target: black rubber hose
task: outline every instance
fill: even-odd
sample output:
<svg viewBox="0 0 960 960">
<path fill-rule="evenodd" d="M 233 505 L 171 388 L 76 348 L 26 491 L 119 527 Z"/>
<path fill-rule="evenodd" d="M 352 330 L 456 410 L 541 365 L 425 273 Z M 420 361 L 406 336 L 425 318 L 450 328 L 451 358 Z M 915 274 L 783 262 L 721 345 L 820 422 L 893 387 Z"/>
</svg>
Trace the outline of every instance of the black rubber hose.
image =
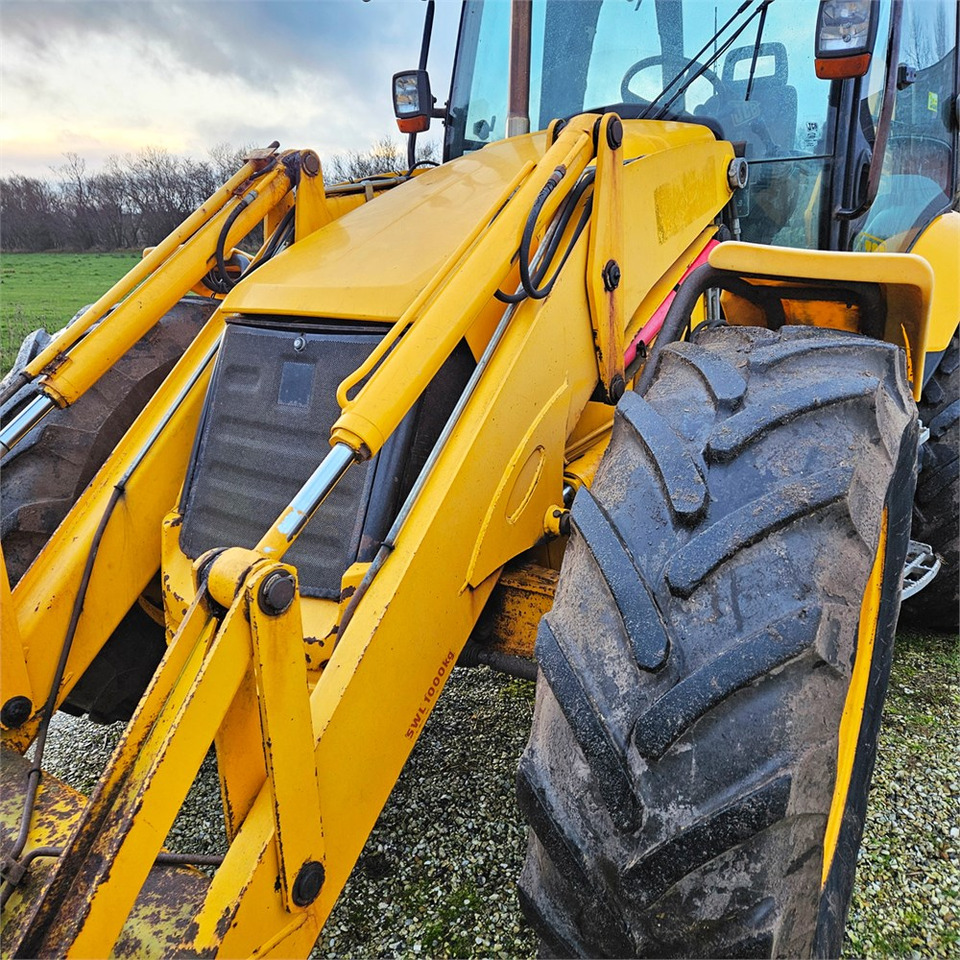
<svg viewBox="0 0 960 960">
<path fill-rule="evenodd" d="M 648 359 L 634 388 L 635 392 L 642 396 L 651 384 L 663 347 L 680 339 L 690 320 L 691 314 L 698 299 L 709 288 L 723 286 L 723 281 L 731 276 L 728 272 L 718 270 L 708 263 L 696 268 L 680 286 L 668 310 L 660 331 L 655 340 Z"/>
<path fill-rule="evenodd" d="M 253 200 L 254 194 L 245 194 L 227 217 L 219 235 L 216 248 L 216 257 L 217 269 L 219 276 L 215 278 L 226 288 L 216 291 L 222 293 L 226 293 L 235 286 L 238 281 L 232 279 L 228 274 L 225 259 L 225 244 L 229 231 L 242 212 Z"/>
<path fill-rule="evenodd" d="M 537 221 L 544 205 L 552 192 L 561 182 L 566 172 L 562 166 L 558 166 L 548 179 L 537 198 L 527 218 L 519 249 L 519 265 L 521 285 L 528 296 L 533 299 L 541 299 L 547 295 L 539 290 L 530 275 L 530 258 L 533 236 Z"/>
<path fill-rule="evenodd" d="M 529 681 L 536 681 L 538 668 L 537 662 L 522 656 L 508 654 L 498 650 L 488 648 L 484 644 L 473 641 L 468 641 L 457 660 L 457 666 L 467 668 L 474 668 L 481 665 L 485 665 L 498 672 Z"/>
<path fill-rule="evenodd" d="M 296 208 L 292 207 L 283 216 L 269 239 L 261 257 L 249 265 L 239 279 L 244 279 L 261 266 L 275 256 L 279 249 L 293 234 L 293 225 Z"/>
<path fill-rule="evenodd" d="M 586 191 L 595 181 L 595 169 L 586 172 L 562 204 L 558 215 L 559 223 L 550 240 L 540 264 L 531 275 L 529 267 L 533 231 L 542 206 L 541 197 L 545 200 L 542 193 L 528 217 L 518 254 L 521 278 L 522 292 L 510 294 L 497 290 L 495 298 L 504 303 L 518 303 L 527 298 L 542 299 L 550 293 L 564 265 L 584 228 L 592 210 L 592 201 L 588 201 L 576 229 L 556 270 L 546 285 L 540 286 L 555 256 L 563 235 L 576 207 Z"/>
<path fill-rule="evenodd" d="M 408 135 L 407 150 L 407 159 L 408 175 L 411 173 L 415 165 L 416 155 L 416 148 L 417 136 L 416 132 L 412 132 Z"/>
<path fill-rule="evenodd" d="M 50 722 L 56 707 L 56 701 L 76 632 L 93 568 L 108 522 L 124 491 L 123 486 L 117 485 L 113 490 L 93 537 L 73 606 L 70 619 L 48 696 L 44 705 L 37 736 L 33 762 L 27 776 L 27 785 L 23 811 L 18 836 L 6 861 L 16 864 L 26 845 L 42 772 L 42 762 Z M 0 893 L 0 909 L 13 892 L 14 884 L 8 881 Z"/>
<path fill-rule="evenodd" d="M 554 235 L 540 268 L 535 272 L 532 285 L 536 288 L 536 299 L 541 299 L 548 295 L 592 212 L 592 196 L 587 202 L 581 214 L 580 221 L 560 262 L 550 281 L 542 287 L 539 286 L 547 272 L 571 217 L 584 194 L 594 184 L 596 173 L 595 168 L 585 173 L 566 199 L 561 209 L 560 224 Z M 526 248 L 520 247 L 520 263 L 521 281 L 524 275 L 525 265 L 529 269 L 529 243 Z"/>
</svg>

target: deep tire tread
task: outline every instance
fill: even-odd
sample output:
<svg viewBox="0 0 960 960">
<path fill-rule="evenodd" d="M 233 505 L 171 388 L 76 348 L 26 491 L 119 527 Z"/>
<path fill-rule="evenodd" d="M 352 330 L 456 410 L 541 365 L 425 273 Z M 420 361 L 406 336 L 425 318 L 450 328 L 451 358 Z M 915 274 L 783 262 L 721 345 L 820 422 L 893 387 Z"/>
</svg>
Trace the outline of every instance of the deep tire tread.
<svg viewBox="0 0 960 960">
<path fill-rule="evenodd" d="M 692 522 L 701 515 L 705 507 L 707 491 L 701 470 L 696 461 L 667 422 L 639 395 L 631 392 L 624 395 L 617 411 L 633 429 L 652 460 L 674 513 L 680 518 Z"/>
<path fill-rule="evenodd" d="M 919 406 L 921 420 L 930 428 L 930 438 L 921 450 L 921 465 L 913 511 L 912 539 L 931 545 L 942 559 L 941 571 L 930 585 L 903 604 L 903 619 L 919 628 L 940 630 L 953 634 L 960 633 L 960 333 L 954 335 L 936 370 L 925 386 Z"/>
<path fill-rule="evenodd" d="M 837 951 L 853 866 L 837 875 L 841 895 L 817 937 L 822 845 L 837 749 L 828 731 L 838 727 L 854 654 L 863 588 L 872 567 L 890 489 L 912 490 L 917 416 L 896 347 L 847 334 L 786 327 L 776 332 L 755 328 L 707 329 L 692 342 L 666 346 L 648 392 L 621 400 L 608 450 L 590 490 L 579 492 L 573 508 L 573 528 L 553 609 L 545 619 L 536 643 L 541 672 L 533 730 L 521 768 L 520 804 L 532 822 L 531 849 L 521 882 L 526 911 L 548 945 L 584 956 L 770 956 Z M 628 942 L 615 947 L 586 918 L 602 904 L 622 918 Z M 864 784 L 853 804 L 847 839 L 859 837 L 867 792 Z M 655 647 L 666 637 L 667 657 L 652 670 L 647 645 L 653 611 Z M 890 520 L 892 558 L 907 548 L 905 524 Z M 888 616 L 876 644 L 882 653 L 893 640 Z M 871 689 L 882 703 L 883 676 Z M 633 609 L 642 600 L 646 620 Z"/>
<path fill-rule="evenodd" d="M 860 378 L 846 378 L 830 383 L 820 384 L 815 390 L 806 384 L 777 397 L 776 402 L 769 407 L 755 408 L 735 415 L 724 422 L 710 439 L 707 449 L 707 457 L 714 462 L 732 459 L 740 454 L 748 446 L 756 442 L 771 430 L 801 416 L 821 409 L 827 406 L 856 400 L 864 396 L 875 394 L 880 383 L 875 377 Z"/>
<path fill-rule="evenodd" d="M 608 809 L 613 811 L 619 826 L 626 829 L 633 824 L 636 814 L 629 774 L 624 761 L 626 738 L 608 723 L 608 714 L 604 710 L 596 708 L 562 650 L 547 616 L 540 624 L 537 640 L 537 653 L 539 665 L 551 688 L 556 691 L 564 713 L 579 742 L 587 747 L 585 752 L 597 778 L 598 788 Z"/>
<path fill-rule="evenodd" d="M 650 850 L 623 871 L 623 881 L 637 903 L 645 907 L 652 907 L 678 881 L 690 872 L 738 846 L 785 817 L 790 796 L 791 778 L 785 774 L 747 793 L 718 811 L 693 823 L 678 835 Z"/>
<path fill-rule="evenodd" d="M 682 341 L 665 346 L 664 351 L 696 371 L 709 391 L 713 399 L 718 405 L 731 410 L 739 406 L 746 392 L 747 386 L 746 382 L 734 365 L 699 346 L 693 343 Z"/>
<path fill-rule="evenodd" d="M 743 687 L 758 681 L 811 648 L 809 621 L 819 621 L 820 608 L 803 607 L 791 610 L 786 615 L 768 623 L 758 632 L 742 640 L 711 663 L 693 672 L 668 691 L 638 717 L 633 736 L 633 743 L 640 754 L 649 759 L 658 759 L 696 722 Z"/>
<path fill-rule="evenodd" d="M 764 495 L 732 512 L 699 534 L 678 551 L 666 569 L 666 579 L 673 594 L 684 598 L 689 597 L 717 567 L 786 525 L 825 508 L 845 497 L 854 473 L 850 468 L 821 471 L 810 477 L 780 485 Z"/>
<path fill-rule="evenodd" d="M 762 345 L 752 352 L 751 364 L 754 368 L 767 372 L 798 357 L 808 357 L 813 351 L 825 361 L 830 354 L 843 364 L 852 365 L 861 352 L 863 341 L 858 335 L 835 332 L 825 334 L 802 327 L 784 328 L 785 338 L 781 343 Z"/>
<path fill-rule="evenodd" d="M 644 669 L 653 670 L 662 664 L 669 646 L 669 637 L 650 590 L 624 544 L 617 535 L 603 511 L 588 489 L 584 489 L 572 512 L 572 521 L 591 553 L 610 591 L 626 631 L 632 642 L 637 663 Z"/>
</svg>

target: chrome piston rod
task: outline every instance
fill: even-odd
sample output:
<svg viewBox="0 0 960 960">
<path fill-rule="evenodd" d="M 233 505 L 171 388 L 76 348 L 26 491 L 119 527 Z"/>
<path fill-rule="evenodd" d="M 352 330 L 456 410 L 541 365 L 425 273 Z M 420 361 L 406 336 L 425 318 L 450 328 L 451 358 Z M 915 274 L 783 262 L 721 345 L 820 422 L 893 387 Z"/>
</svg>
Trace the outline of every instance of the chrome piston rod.
<svg viewBox="0 0 960 960">
<path fill-rule="evenodd" d="M 348 469 L 357 460 L 354 452 L 347 444 L 337 443 L 303 485 L 277 520 L 261 539 L 255 549 L 266 557 L 276 560 L 280 559 Z"/>
<path fill-rule="evenodd" d="M 0 456 L 4 456 L 49 412 L 56 407 L 55 401 L 46 394 L 40 394 L 35 397 L 0 430 Z"/>
</svg>

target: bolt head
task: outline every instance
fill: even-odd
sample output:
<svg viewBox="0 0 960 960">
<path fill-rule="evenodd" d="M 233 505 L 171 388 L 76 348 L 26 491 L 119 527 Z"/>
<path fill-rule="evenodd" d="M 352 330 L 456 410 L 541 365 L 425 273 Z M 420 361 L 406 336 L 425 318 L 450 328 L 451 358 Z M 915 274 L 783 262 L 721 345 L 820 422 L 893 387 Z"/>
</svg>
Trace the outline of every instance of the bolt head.
<svg viewBox="0 0 960 960">
<path fill-rule="evenodd" d="M 315 177 L 320 171 L 320 162 L 319 157 L 313 150 L 307 150 L 302 152 L 301 157 L 301 165 L 304 172 L 311 177 Z"/>
<path fill-rule="evenodd" d="M 623 139 L 623 124 L 619 117 L 614 117 L 607 126 L 607 140 L 608 144 L 611 149 L 617 149 L 622 145 Z"/>
<path fill-rule="evenodd" d="M 259 591 L 258 600 L 261 609 L 269 615 L 274 616 L 284 613 L 292 604 L 296 591 L 294 578 L 286 572 L 274 572 L 267 576 L 262 583 Z"/>
<path fill-rule="evenodd" d="M 312 903 L 320 893 L 325 879 L 325 871 L 323 865 L 316 861 L 307 861 L 300 869 L 295 880 L 292 892 L 292 899 L 297 906 L 305 907 Z"/>
<path fill-rule="evenodd" d="M 33 708 L 30 699 L 24 696 L 14 696 L 5 702 L 0 710 L 0 723 L 8 729 L 18 728 L 32 716 Z"/>
<path fill-rule="evenodd" d="M 621 278 L 621 270 L 618 264 L 615 260 L 609 260 L 605 265 L 602 272 L 602 276 L 604 287 L 607 292 L 611 292 L 619 286 Z"/>
<path fill-rule="evenodd" d="M 743 157 L 733 158 L 729 165 L 727 175 L 728 183 L 731 188 L 735 190 L 745 188 L 749 179 L 749 171 L 748 162 Z"/>
</svg>

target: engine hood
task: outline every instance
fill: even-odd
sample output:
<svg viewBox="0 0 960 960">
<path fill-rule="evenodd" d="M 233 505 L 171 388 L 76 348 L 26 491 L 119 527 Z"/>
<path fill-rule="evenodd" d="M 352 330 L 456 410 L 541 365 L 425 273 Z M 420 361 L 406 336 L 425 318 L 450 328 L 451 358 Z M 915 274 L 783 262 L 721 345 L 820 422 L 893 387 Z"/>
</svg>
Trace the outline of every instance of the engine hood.
<svg viewBox="0 0 960 960">
<path fill-rule="evenodd" d="M 491 207 L 525 162 L 540 160 L 546 148 L 546 135 L 541 132 L 500 141 L 426 172 L 351 211 L 289 248 L 242 282 L 226 298 L 223 309 L 228 313 L 304 316 L 391 322 L 400 315 Z M 625 127 L 624 156 L 632 159 L 698 141 L 715 143 L 713 135 L 704 127 L 673 122 L 627 121 Z"/>
</svg>

